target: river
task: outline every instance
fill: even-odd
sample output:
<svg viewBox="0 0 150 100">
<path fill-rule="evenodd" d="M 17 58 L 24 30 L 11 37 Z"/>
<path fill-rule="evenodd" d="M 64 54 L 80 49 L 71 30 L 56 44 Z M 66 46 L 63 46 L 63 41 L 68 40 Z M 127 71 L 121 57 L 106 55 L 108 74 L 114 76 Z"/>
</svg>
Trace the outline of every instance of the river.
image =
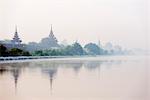
<svg viewBox="0 0 150 100">
<path fill-rule="evenodd" d="M 70 58 L 64 58 L 44 59 L 13 61 L 0 62 L 0 100 L 150 100 L 150 69 L 149 63 L 150 61 L 148 56 L 102 56 L 100 57 L 92 57 Z"/>
</svg>

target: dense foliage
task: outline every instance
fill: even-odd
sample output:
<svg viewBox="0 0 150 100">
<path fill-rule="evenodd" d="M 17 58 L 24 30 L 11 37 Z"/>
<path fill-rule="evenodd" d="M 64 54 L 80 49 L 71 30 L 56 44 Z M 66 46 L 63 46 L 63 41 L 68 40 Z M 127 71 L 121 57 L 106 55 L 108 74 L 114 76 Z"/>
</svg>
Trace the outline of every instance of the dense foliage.
<svg viewBox="0 0 150 100">
<path fill-rule="evenodd" d="M 74 56 L 78 55 L 76 56 L 87 55 L 100 55 L 107 54 L 107 51 L 104 50 L 97 45 L 93 43 L 89 43 L 84 46 L 84 49 L 79 43 L 75 42 L 74 44 L 66 46 L 67 47 L 62 47 L 58 49 L 54 49 L 40 50 L 33 51 L 29 53 L 30 52 L 26 51 L 16 48 L 13 48 L 9 50 L 4 46 L 2 45 L 0 45 L 0 56 L 31 56 L 29 55 L 36 56 Z"/>
<path fill-rule="evenodd" d="M 83 55 L 84 53 L 84 51 L 82 47 L 79 43 L 75 42 L 77 43 L 72 44 L 74 45 L 69 45 L 66 47 L 60 49 L 56 49 L 42 50 L 34 51 L 32 54 L 32 55 L 37 56 L 68 56 L 79 55 Z"/>
<path fill-rule="evenodd" d="M 3 45 L 0 45 L 0 56 L 6 57 L 7 56 L 30 56 L 31 54 L 27 51 L 22 50 L 17 48 L 13 48 L 9 50 Z"/>
<path fill-rule="evenodd" d="M 32 52 L 32 55 L 35 56 L 74 56 L 79 55 L 77 56 L 84 55 L 98 55 L 103 54 L 105 53 L 103 49 L 99 48 L 97 45 L 92 43 L 85 45 L 85 46 L 83 49 L 82 47 L 79 43 L 75 42 L 74 44 L 66 46 L 66 47 L 59 49 L 55 49 L 43 50 L 39 50 Z"/>
<path fill-rule="evenodd" d="M 99 55 L 106 54 L 106 51 L 104 50 L 94 43 L 89 43 L 84 46 L 85 50 L 87 53 L 87 54 L 92 55 Z"/>
<path fill-rule="evenodd" d="M 9 51 L 9 55 L 12 56 L 30 56 L 30 53 L 26 51 L 16 48 L 13 48 Z"/>
<path fill-rule="evenodd" d="M 7 56 L 8 54 L 7 48 L 5 46 L 1 45 L 0 46 L 0 56 Z"/>
</svg>

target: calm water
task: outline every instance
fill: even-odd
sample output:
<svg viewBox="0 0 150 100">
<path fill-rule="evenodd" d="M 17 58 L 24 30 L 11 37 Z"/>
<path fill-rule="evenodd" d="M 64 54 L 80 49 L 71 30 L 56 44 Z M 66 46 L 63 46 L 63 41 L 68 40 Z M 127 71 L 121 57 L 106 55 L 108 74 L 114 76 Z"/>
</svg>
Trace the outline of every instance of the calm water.
<svg viewBox="0 0 150 100">
<path fill-rule="evenodd" d="M 150 97 L 150 73 L 148 61 L 148 57 L 136 56 L 137 57 L 125 56 L 115 56 L 111 57 L 100 57 L 78 58 L 66 58 L 56 59 L 36 60 L 26 61 L 14 62 L 10 62 L 0 63 L 0 100 L 150 100 L 149 95 Z"/>
</svg>

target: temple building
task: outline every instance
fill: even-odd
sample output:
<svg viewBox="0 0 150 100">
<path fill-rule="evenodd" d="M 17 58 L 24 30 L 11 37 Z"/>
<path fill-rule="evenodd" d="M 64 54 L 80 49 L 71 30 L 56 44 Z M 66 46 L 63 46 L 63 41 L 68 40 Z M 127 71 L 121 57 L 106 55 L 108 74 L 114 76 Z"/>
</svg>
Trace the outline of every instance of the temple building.
<svg viewBox="0 0 150 100">
<path fill-rule="evenodd" d="M 10 41 L 14 44 L 21 44 L 22 40 L 21 41 L 18 35 L 17 28 L 16 26 L 16 29 L 13 39 Z"/>
<path fill-rule="evenodd" d="M 12 40 L 6 40 L 0 41 L 0 45 L 1 44 L 8 48 L 8 49 L 15 48 L 24 49 L 25 48 L 25 44 L 20 43 L 23 41 L 19 38 L 19 37 L 17 29 L 17 26 L 15 30 L 14 37 L 13 36 Z"/>
<path fill-rule="evenodd" d="M 56 49 L 60 47 L 56 38 L 53 33 L 52 26 L 51 27 L 51 28 L 49 36 L 45 38 L 43 38 L 39 44 L 41 49 Z"/>
<path fill-rule="evenodd" d="M 17 27 L 16 27 L 14 35 L 12 39 L 13 40 L 4 40 L 0 41 L 0 45 L 1 44 L 8 48 L 9 49 L 16 48 L 25 50 L 29 51 L 42 50 L 52 49 L 56 49 L 60 48 L 60 44 L 59 46 L 58 41 L 54 35 L 52 27 L 52 26 L 51 24 L 51 28 L 49 36 L 42 39 L 41 40 L 39 43 L 33 42 L 31 42 L 27 44 L 23 44 L 22 41 L 19 37 L 18 30 L 17 32 Z"/>
</svg>

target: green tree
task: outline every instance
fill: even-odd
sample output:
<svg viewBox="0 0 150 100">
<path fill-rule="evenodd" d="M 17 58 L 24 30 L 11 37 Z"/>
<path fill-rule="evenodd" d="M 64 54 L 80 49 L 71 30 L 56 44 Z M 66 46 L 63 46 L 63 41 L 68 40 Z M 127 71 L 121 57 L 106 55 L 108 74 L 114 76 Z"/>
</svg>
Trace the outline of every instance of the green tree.
<svg viewBox="0 0 150 100">
<path fill-rule="evenodd" d="M 36 50 L 38 51 L 34 51 L 32 55 L 37 56 L 44 56 L 43 51 L 41 50 Z"/>
<path fill-rule="evenodd" d="M 84 47 L 87 53 L 87 54 L 94 55 L 99 55 L 104 53 L 104 50 L 99 47 L 99 46 L 94 43 L 89 43 L 84 46 Z"/>
<path fill-rule="evenodd" d="M 12 56 L 30 56 L 30 53 L 26 51 L 24 51 L 20 49 L 16 48 L 12 48 L 9 52 L 9 55 Z"/>
<path fill-rule="evenodd" d="M 22 55 L 23 56 L 31 56 L 31 55 L 28 51 L 24 51 Z"/>
<path fill-rule="evenodd" d="M 62 54 L 67 55 L 83 55 L 84 53 L 84 51 L 82 47 L 79 43 L 76 42 L 72 45 L 67 46 L 64 50 L 63 48 Z"/>
<path fill-rule="evenodd" d="M 82 47 L 79 43 L 75 42 L 73 45 L 73 49 L 72 47 L 73 53 L 75 55 L 83 55 L 84 51 Z"/>
<path fill-rule="evenodd" d="M 23 51 L 20 49 L 16 48 L 12 48 L 9 52 L 11 56 L 21 56 Z"/>
<path fill-rule="evenodd" d="M 0 56 L 8 56 L 9 55 L 7 49 L 4 45 L 0 45 Z"/>
</svg>

